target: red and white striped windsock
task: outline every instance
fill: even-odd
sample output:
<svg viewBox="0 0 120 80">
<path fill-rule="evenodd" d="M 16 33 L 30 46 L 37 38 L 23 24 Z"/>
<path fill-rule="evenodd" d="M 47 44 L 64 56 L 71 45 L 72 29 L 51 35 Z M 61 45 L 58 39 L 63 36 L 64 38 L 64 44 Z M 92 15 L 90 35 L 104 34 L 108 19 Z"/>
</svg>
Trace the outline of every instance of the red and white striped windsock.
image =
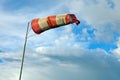
<svg viewBox="0 0 120 80">
<path fill-rule="evenodd" d="M 43 18 L 37 18 L 32 20 L 31 24 L 33 31 L 37 34 L 43 33 L 42 32 L 47 30 L 50 29 L 58 27 L 69 24 L 74 23 L 76 23 L 78 25 L 80 22 L 76 17 L 74 14 L 64 14 L 60 15 L 56 15 L 50 16 Z"/>
</svg>

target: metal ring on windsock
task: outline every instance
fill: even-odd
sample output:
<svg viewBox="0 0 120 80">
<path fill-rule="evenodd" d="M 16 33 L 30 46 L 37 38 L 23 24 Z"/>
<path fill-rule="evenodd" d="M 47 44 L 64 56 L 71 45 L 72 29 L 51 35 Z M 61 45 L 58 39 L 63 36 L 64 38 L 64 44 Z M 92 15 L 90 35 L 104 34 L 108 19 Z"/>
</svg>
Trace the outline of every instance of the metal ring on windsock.
<svg viewBox="0 0 120 80">
<path fill-rule="evenodd" d="M 58 15 L 50 16 L 43 18 L 37 18 L 32 20 L 31 25 L 34 32 L 38 34 L 42 33 L 42 32 L 52 28 L 54 28 L 69 24 L 74 23 L 78 24 L 77 25 L 81 22 L 78 20 L 77 20 L 76 16 L 73 14 L 61 14 L 63 15 Z"/>
</svg>

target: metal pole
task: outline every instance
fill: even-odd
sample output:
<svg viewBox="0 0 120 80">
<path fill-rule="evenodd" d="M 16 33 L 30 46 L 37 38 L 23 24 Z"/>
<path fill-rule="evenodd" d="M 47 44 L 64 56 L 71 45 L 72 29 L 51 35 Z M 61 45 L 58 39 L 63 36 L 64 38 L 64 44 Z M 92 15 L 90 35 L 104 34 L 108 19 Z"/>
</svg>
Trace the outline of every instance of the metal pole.
<svg viewBox="0 0 120 80">
<path fill-rule="evenodd" d="M 22 57 L 21 68 L 20 69 L 19 80 L 21 80 L 23 67 L 25 54 L 26 46 L 28 34 L 29 26 L 29 22 L 28 22 L 26 34 L 25 39 L 23 51 Z"/>
</svg>

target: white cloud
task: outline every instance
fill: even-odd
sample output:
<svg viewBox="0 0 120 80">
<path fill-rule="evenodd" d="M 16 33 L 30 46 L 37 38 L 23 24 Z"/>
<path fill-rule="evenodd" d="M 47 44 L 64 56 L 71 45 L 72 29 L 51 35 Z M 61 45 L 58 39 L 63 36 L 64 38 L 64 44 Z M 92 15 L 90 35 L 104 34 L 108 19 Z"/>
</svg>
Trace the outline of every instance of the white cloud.
<svg viewBox="0 0 120 80">
<path fill-rule="evenodd" d="M 43 17 L 49 15 L 54 15 L 58 9 L 59 8 L 65 4 L 63 3 L 58 4 L 60 5 L 56 5 L 56 7 L 49 9 L 46 11 L 47 10 L 39 11 L 35 11 L 34 13 L 34 8 L 27 7 L 17 10 L 13 12 L 8 11 L 8 12 L 4 10 L 1 9 L 0 12 L 0 23 L 1 21 L 0 25 L 2 28 L 0 30 L 1 35 L 0 33 L 1 38 L 0 41 L 1 46 L 4 50 L 5 47 L 5 50 L 7 45 L 9 49 L 7 50 L 18 50 L 22 49 L 24 41 L 25 34 L 26 30 L 27 22 L 33 19 L 34 18 Z M 56 30 L 52 30 L 50 31 L 45 31 L 47 32 L 40 35 L 40 38 L 37 36 L 38 37 L 33 37 L 29 39 L 28 44 L 28 46 L 34 46 L 30 48 L 32 48 L 36 47 L 37 46 L 37 47 L 41 45 L 46 45 L 50 44 L 50 45 L 54 43 L 54 39 L 58 38 L 60 36 L 55 33 L 58 32 L 59 32 L 60 35 L 60 31 Z M 30 31 L 30 35 L 33 34 L 34 34 L 32 30 Z M 14 47 L 9 47 L 11 46 L 16 46 L 18 47 L 14 49 Z M 70 28 L 68 28 L 64 30 L 66 30 L 66 31 Z M 50 41 L 52 42 L 47 42 Z M 33 45 L 34 44 L 35 44 L 37 45 Z M 61 13 L 60 11 L 59 13 Z M 42 39 L 40 40 L 38 39 Z M 51 35 L 48 35 L 49 34 Z M 40 43 L 42 44 L 39 44 Z"/>
<path fill-rule="evenodd" d="M 89 24 L 93 26 L 91 27 L 97 30 L 94 34 L 95 34 L 95 39 L 98 41 L 110 42 L 110 41 L 114 40 L 114 33 L 120 34 L 119 25 L 120 25 L 119 20 L 120 22 L 119 16 L 120 18 L 120 13 L 119 9 L 120 7 L 119 5 L 120 1 L 118 0 L 114 1 L 112 0 L 111 3 L 115 4 L 114 5 L 114 6 L 113 10 L 110 6 L 110 3 L 108 5 L 109 0 L 108 1 L 106 0 L 99 0 L 101 1 L 95 0 L 73 0 L 75 1 L 70 1 L 69 4 L 66 5 L 69 7 L 69 11 L 72 13 L 74 13 L 82 19 L 86 21 Z"/>
<path fill-rule="evenodd" d="M 113 53 L 117 56 L 118 56 L 119 59 L 120 55 L 120 38 L 119 38 L 116 44 L 117 44 L 117 48 L 113 50 Z"/>
<path fill-rule="evenodd" d="M 58 51 L 54 50 L 54 52 L 56 52 L 57 53 L 52 56 L 51 54 L 49 55 L 52 51 L 48 51 L 47 54 L 39 54 L 35 52 L 28 53 L 30 52 L 28 51 L 26 52 L 25 61 L 23 71 L 22 80 L 33 80 L 33 79 L 37 80 L 41 79 L 48 80 L 62 80 L 60 79 L 69 80 L 74 80 L 72 79 L 78 80 L 82 79 L 87 80 L 91 79 L 104 80 L 108 79 L 111 80 L 116 79 L 114 80 L 119 80 L 119 73 L 120 73 L 118 69 L 119 69 L 120 65 L 116 58 L 114 58 L 114 56 L 106 54 L 106 52 L 105 51 L 101 49 L 93 50 L 78 50 L 78 52 L 72 52 L 74 53 L 70 56 L 66 56 L 66 54 L 71 52 L 72 50 L 68 49 L 71 51 L 65 50 L 63 52 L 65 55 L 57 55 Z M 0 70 L 2 71 L 0 78 L 2 80 L 9 80 L 18 79 L 19 75 L 20 63 L 19 61 L 15 61 L 11 62 L 6 60 L 4 63 L 0 63 Z M 5 58 L 9 58 L 13 59 L 17 57 L 16 56 L 20 58 L 19 54 L 13 55 L 12 53 L 3 53 L 6 55 L 2 55 L 0 56 L 3 60 L 3 62 Z M 76 54 L 80 53 L 82 55 L 73 56 Z M 47 47 L 46 50 L 47 52 Z M 116 71 L 117 69 L 117 73 Z"/>
<path fill-rule="evenodd" d="M 16 79 L 17 80 L 18 78 L 18 73 L 19 69 L 15 69 L 17 68 L 11 66 L 11 65 L 6 64 L 4 65 L 5 64 L 0 64 L 1 73 L 0 74 L 1 75 L 0 78 L 2 80 L 11 80 Z M 14 65 L 16 65 L 15 63 Z"/>
<path fill-rule="evenodd" d="M 69 5 L 68 3 L 69 10 L 74 13 L 78 13 L 76 14 L 79 15 L 81 17 L 90 24 L 94 25 L 99 24 L 107 23 L 109 22 L 113 22 L 117 20 L 120 20 L 119 18 L 120 14 L 119 16 L 120 11 L 118 11 L 119 7 L 119 0 L 113 1 L 114 4 L 115 2 L 115 8 L 114 10 L 109 7 L 106 0 L 96 1 L 96 4 L 95 2 L 90 0 L 91 1 L 87 1 L 88 6 L 87 4 L 86 6 L 86 2 L 83 0 L 73 0 L 75 1 L 71 1 Z"/>
</svg>

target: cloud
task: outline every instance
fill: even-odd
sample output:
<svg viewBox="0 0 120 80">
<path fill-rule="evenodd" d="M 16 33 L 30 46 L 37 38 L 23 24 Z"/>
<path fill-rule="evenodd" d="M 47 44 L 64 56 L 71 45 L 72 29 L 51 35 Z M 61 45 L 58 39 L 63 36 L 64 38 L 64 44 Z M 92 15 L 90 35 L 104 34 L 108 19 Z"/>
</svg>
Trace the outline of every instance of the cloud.
<svg viewBox="0 0 120 80">
<path fill-rule="evenodd" d="M 39 17 L 43 17 L 48 15 L 52 15 L 56 13 L 56 11 L 58 11 L 58 8 L 62 6 L 63 5 L 65 4 L 61 3 L 58 5 L 57 6 L 58 2 L 57 1 L 57 4 L 53 3 L 54 4 L 56 5 L 53 6 L 54 8 L 47 9 L 47 12 L 46 10 L 40 11 L 33 11 L 35 10 L 30 7 L 27 7 L 21 8 L 17 10 L 13 11 L 11 10 L 7 12 L 6 10 L 1 9 L 0 12 L 0 18 L 1 16 L 0 23 L 1 21 L 0 25 L 2 28 L 0 30 L 0 34 L 1 32 L 0 37 L 1 37 L 0 42 L 1 42 L 0 45 L 1 43 L 0 47 L 4 50 L 8 50 L 6 51 L 10 50 L 14 51 L 21 50 L 23 46 L 22 44 L 25 42 L 23 42 L 24 40 L 26 29 L 26 28 L 28 21 L 30 21 L 34 18 Z M 47 34 L 50 33 L 51 33 L 51 35 L 53 34 L 53 37 L 52 37 L 51 38 L 49 34 L 48 36 L 45 34 L 41 35 L 42 36 L 41 40 L 42 38 L 41 42 L 40 40 L 39 41 L 37 36 L 37 39 L 35 38 L 31 38 L 28 43 L 29 46 L 35 42 L 38 43 L 40 43 L 44 41 L 45 41 L 46 44 L 49 44 L 46 39 L 46 38 L 47 37 L 49 37 L 49 40 L 51 41 L 57 37 L 59 36 L 55 34 L 56 30 L 53 30 L 53 32 L 51 31 L 50 30 Z M 31 30 L 29 35 L 34 34 L 32 30 Z M 9 47 L 11 46 L 18 46 L 14 48 L 15 47 Z M 60 12 L 57 13 L 61 13 L 62 10 L 59 10 Z M 3 7 L 5 7 L 4 3 L 2 6 Z M 34 47 L 37 45 L 32 46 Z M 35 40 L 34 41 L 34 42 L 31 41 Z M 15 3 L 17 3 L 16 1 Z M 14 4 L 13 2 L 12 4 Z M 45 36 L 46 36 L 45 38 L 44 36 Z M 8 47 L 6 47 L 7 45 Z M 54 7 L 55 6 L 57 7 Z M 16 44 L 18 45 L 15 45 Z"/>
<path fill-rule="evenodd" d="M 119 59 L 120 53 L 120 38 L 119 38 L 116 44 L 117 44 L 117 48 L 112 51 Z"/>
<path fill-rule="evenodd" d="M 26 52 L 26 54 L 24 66 L 22 79 L 25 80 L 31 80 L 35 79 L 37 80 L 41 79 L 48 80 L 62 80 L 60 79 L 69 80 L 77 79 L 76 80 L 82 79 L 87 80 L 91 79 L 96 80 L 94 79 L 100 80 L 104 80 L 108 79 L 111 80 L 116 79 L 114 80 L 119 80 L 119 70 L 120 64 L 114 56 L 106 54 L 106 53 L 104 50 L 100 49 L 94 50 L 96 49 L 90 50 L 78 50 L 78 52 L 71 52 L 74 54 L 70 55 L 66 55 L 68 54 L 73 50 L 69 51 L 67 49 L 63 51 L 64 55 L 57 55 L 58 51 L 54 50 L 54 53 L 56 52 L 57 53 L 53 55 L 50 53 L 53 53 L 52 51 L 48 51 L 46 47 L 47 54 L 41 54 L 34 52 L 30 53 Z M 12 53 L 3 53 L 7 55 L 1 58 L 4 60 L 4 59 L 6 60 L 5 63 L 0 63 L 0 68 L 2 71 L 0 78 L 2 80 L 9 80 L 18 79 L 20 66 L 20 62 L 16 60 L 17 61 L 10 61 L 5 59 L 5 57 L 13 59 L 17 57 L 16 56 L 11 54 Z M 78 54 L 79 52 L 79 55 L 75 56 L 75 54 Z M 15 54 L 18 55 L 20 54 Z M 19 57 L 20 59 L 20 56 Z"/>
<path fill-rule="evenodd" d="M 0 18 L 1 16 L 0 21 L 1 22 L 0 25 L 1 26 L 0 33 L 0 38 L 1 36 L 0 43 L 1 45 L 0 46 L 3 50 L 3 51 L 7 50 L 11 51 L 12 49 L 14 51 L 19 49 L 20 47 L 21 49 L 21 43 L 22 45 L 25 33 L 25 29 L 27 28 L 23 28 L 27 26 L 26 22 L 27 22 L 28 19 L 24 16 L 22 15 L 17 14 L 13 14 L 7 13 L 1 10 L 0 11 Z M 16 45 L 17 44 L 19 45 Z"/>
<path fill-rule="evenodd" d="M 84 2 L 83 0 L 78 0 L 80 1 L 74 0 L 76 1 L 70 2 L 70 4 L 68 6 L 70 11 L 75 13 L 81 17 L 90 24 L 96 25 L 97 24 L 102 24 L 115 21 L 115 20 L 119 20 L 118 16 L 120 16 L 120 15 L 118 15 L 119 13 L 118 11 L 119 7 L 119 3 L 118 5 L 119 1 L 120 0 L 113 1 L 113 2 L 115 5 L 115 9 L 113 10 L 109 7 L 107 3 L 108 3 L 109 0 L 107 2 L 106 0 L 96 1 L 96 4 L 94 0 L 93 1 L 89 1 Z M 88 5 L 86 5 L 86 2 L 87 2 Z M 117 12 L 118 12 L 118 13 L 114 13 Z M 75 4 L 77 5 L 74 5 Z"/>
<path fill-rule="evenodd" d="M 95 38 L 96 41 L 109 42 L 113 41 L 115 39 L 114 34 L 115 33 L 120 34 L 120 31 L 118 30 L 119 26 L 116 25 L 119 25 L 120 24 L 120 22 L 119 24 L 120 18 L 119 20 L 120 14 L 119 16 L 120 12 L 119 9 L 120 7 L 118 3 L 119 3 L 119 0 L 114 1 L 110 0 L 100 0 L 102 1 L 91 0 L 87 1 L 89 0 L 75 0 L 70 2 L 68 2 L 70 3 L 66 5 L 68 6 L 70 12 L 73 13 L 74 13 L 79 16 L 79 17 L 87 22 L 87 24 L 92 25 L 91 28 L 93 28 L 97 31 L 94 32 Z M 111 8 L 111 5 L 112 7 L 114 3 L 114 8 Z M 105 37 L 107 38 L 104 38 Z"/>
</svg>

